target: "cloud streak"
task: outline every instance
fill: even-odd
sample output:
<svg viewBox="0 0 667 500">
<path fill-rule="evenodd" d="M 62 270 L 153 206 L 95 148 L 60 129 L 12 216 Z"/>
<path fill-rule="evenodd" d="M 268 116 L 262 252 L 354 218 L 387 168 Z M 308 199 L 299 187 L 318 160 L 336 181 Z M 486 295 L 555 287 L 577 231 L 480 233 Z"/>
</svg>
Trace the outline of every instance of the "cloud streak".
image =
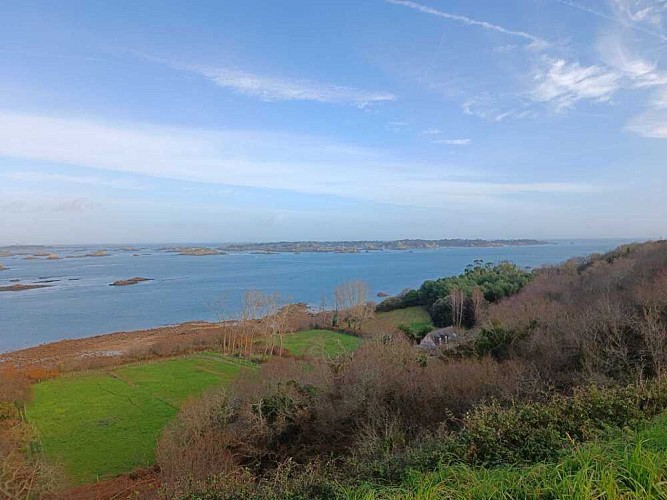
<svg viewBox="0 0 667 500">
<path fill-rule="evenodd" d="M 397 96 L 389 92 L 368 91 L 355 88 L 330 84 L 309 80 L 283 78 L 261 75 L 235 69 L 219 68 L 190 68 L 191 70 L 201 74 L 220 87 L 230 89 L 241 94 L 269 102 L 280 101 L 312 101 L 324 103 L 348 104 L 363 108 L 376 103 L 395 101 Z"/>
<path fill-rule="evenodd" d="M 590 14 L 628 28 L 642 32 L 657 38 L 663 41 L 667 41 L 667 36 L 657 31 L 645 28 L 631 21 L 640 21 L 646 19 L 648 13 L 654 11 L 644 9 L 642 14 L 638 15 L 632 15 L 626 5 L 622 6 L 626 8 L 619 8 L 618 10 L 626 14 L 629 20 L 624 19 L 617 16 L 615 17 L 579 4 L 571 1 L 564 0 L 560 0 L 561 4 Z M 624 4 L 624 2 L 617 2 L 617 4 Z"/>
<path fill-rule="evenodd" d="M 515 37 L 522 38 L 531 42 L 543 45 L 548 45 L 547 41 L 535 35 L 523 31 L 511 30 L 501 26 L 485 21 L 478 20 L 462 15 L 454 14 L 439 10 L 408 0 L 384 0 L 388 3 L 404 6 L 420 12 L 461 23 L 465 25 L 477 27 Z"/>
<path fill-rule="evenodd" d="M 111 125 L 90 121 L 16 114 L 0 112 L 0 119 L 4 132 L 0 136 L 0 156 L 136 174 L 151 177 L 269 189 L 287 190 L 298 193 L 339 196 L 395 205 L 442 208 L 455 199 L 459 204 L 478 203 L 482 198 L 497 197 L 519 193 L 589 193 L 592 188 L 588 184 L 543 182 L 531 183 L 474 182 L 478 178 L 475 172 L 441 164 L 435 165 L 401 161 L 381 152 L 307 136 L 253 132 L 165 128 L 142 125 Z"/>
<path fill-rule="evenodd" d="M 464 138 L 460 139 L 436 139 L 431 142 L 438 144 L 463 146 L 471 144 L 471 139 L 467 138 Z"/>
</svg>

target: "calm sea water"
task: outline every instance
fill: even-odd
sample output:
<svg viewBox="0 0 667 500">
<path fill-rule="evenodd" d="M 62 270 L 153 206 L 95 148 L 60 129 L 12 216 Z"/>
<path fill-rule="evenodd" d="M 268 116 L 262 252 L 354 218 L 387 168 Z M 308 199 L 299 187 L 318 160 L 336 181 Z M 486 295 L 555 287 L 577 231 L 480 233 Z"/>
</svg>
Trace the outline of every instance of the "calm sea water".
<svg viewBox="0 0 667 500">
<path fill-rule="evenodd" d="M 476 259 L 492 261 L 510 260 L 521 266 L 535 267 L 614 248 L 628 240 L 574 240 L 536 246 L 493 248 L 452 248 L 408 252 L 390 251 L 353 254 L 322 254 L 312 253 L 259 255 L 246 253 L 215 256 L 181 256 L 158 251 L 158 247 L 141 247 L 140 256 L 133 256 L 133 251 L 111 249 L 109 257 L 52 260 L 26 260 L 21 257 L 1 258 L 0 262 L 10 269 L 0 272 L 0 286 L 12 284 L 11 280 L 19 279 L 26 284 L 42 280 L 56 280 L 50 288 L 0 293 L 0 353 L 65 338 L 78 338 L 96 334 L 139 329 L 196 320 L 217 320 L 222 315 L 228 317 L 238 311 L 243 293 L 249 290 L 258 290 L 268 293 L 279 291 L 283 297 L 316 305 L 329 298 L 335 286 L 350 279 L 364 280 L 369 284 L 373 298 L 379 292 L 394 294 L 408 287 L 415 288 L 425 280 L 459 273 Z M 111 282 L 140 275 L 155 280 L 126 287 L 110 287 Z M 61 255 L 82 254 L 95 249 L 91 247 L 62 247 L 55 250 Z"/>
</svg>

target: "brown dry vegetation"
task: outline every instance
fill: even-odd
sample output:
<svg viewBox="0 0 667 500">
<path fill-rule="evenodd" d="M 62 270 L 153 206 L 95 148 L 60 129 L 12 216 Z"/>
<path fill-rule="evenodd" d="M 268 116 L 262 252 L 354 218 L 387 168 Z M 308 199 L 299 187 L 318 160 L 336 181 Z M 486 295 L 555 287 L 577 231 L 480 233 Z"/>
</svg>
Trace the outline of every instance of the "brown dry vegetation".
<svg viewBox="0 0 667 500">
<path fill-rule="evenodd" d="M 0 371 L 0 498 L 15 499 L 31 498 L 55 490 L 60 484 L 60 476 L 54 468 L 45 464 L 36 453 L 32 453 L 36 439 L 33 429 L 25 420 L 23 407 L 29 396 L 30 383 L 52 374 L 40 369 L 32 369 L 23 374 L 14 369 L 5 368 Z"/>
<path fill-rule="evenodd" d="M 467 340 L 433 358 L 398 340 L 367 342 L 359 351 L 341 360 L 301 363 L 284 358 L 266 363 L 255 377 L 241 381 L 226 391 L 214 391 L 187 406 L 180 417 L 167 429 L 160 442 L 159 459 L 166 495 L 205 492 L 222 497 L 236 488 L 268 492 L 277 498 L 306 481 L 310 497 L 326 496 L 320 478 L 334 477 L 332 485 L 361 471 L 391 480 L 390 470 L 399 474 L 408 450 L 418 450 L 416 466 L 428 468 L 447 461 L 512 463 L 516 460 L 536 460 L 557 455 L 558 450 L 594 434 L 607 425 L 622 427 L 665 410 L 664 383 L 650 384 L 651 379 L 663 380 L 667 363 L 667 241 L 625 246 L 612 252 L 536 271 L 534 279 L 518 294 L 485 309 L 481 327 Z M 301 471 L 276 487 L 286 470 Z"/>
<path fill-rule="evenodd" d="M 286 461 L 301 463 L 337 454 L 348 454 L 381 441 L 387 446 L 402 446 L 425 429 L 435 430 L 442 425 L 456 427 L 457 419 L 476 404 L 491 398 L 505 402 L 520 393 L 523 371 L 520 364 L 509 362 L 502 365 L 490 359 L 443 362 L 416 351 L 410 343 L 400 341 L 382 342 L 368 342 L 353 355 L 331 362 L 312 360 L 307 365 L 292 359 L 275 359 L 265 364 L 255 376 L 238 381 L 231 389 L 214 391 L 187 406 L 177 421 L 167 429 L 160 443 L 158 454 L 163 480 L 177 493 L 185 481 L 202 481 L 218 473 L 238 474 L 243 470 L 259 473 L 274 469 Z"/>
<path fill-rule="evenodd" d="M 540 270 L 532 281 L 519 294 L 491 307 L 488 312 L 488 329 L 502 328 L 507 336 L 506 355 L 523 359 L 539 372 L 542 378 L 558 385 L 569 385 L 587 381 L 610 383 L 614 381 L 628 382 L 663 375 L 667 364 L 667 241 L 643 244 L 627 245 L 607 254 L 569 261 L 563 265 Z"/>
</svg>

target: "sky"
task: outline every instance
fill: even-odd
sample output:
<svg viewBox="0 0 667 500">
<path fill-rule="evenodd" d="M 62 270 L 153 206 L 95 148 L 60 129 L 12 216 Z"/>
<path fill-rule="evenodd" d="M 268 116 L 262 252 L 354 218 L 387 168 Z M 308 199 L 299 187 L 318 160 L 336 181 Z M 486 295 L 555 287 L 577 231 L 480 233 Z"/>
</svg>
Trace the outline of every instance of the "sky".
<svg viewBox="0 0 667 500">
<path fill-rule="evenodd" d="M 667 236 L 667 4 L 666 0 L 476 0 L 345 0 L 322 2 L 309 0 L 141 1 L 0 1 L 0 244 L 134 243 L 429 238 L 654 238 Z"/>
</svg>

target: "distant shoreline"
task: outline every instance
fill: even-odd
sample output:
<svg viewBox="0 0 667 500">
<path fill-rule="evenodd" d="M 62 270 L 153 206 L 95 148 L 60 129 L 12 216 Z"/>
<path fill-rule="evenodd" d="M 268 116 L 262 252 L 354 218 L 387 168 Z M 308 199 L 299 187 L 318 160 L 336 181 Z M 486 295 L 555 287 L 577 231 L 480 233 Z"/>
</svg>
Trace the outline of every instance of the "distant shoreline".
<svg viewBox="0 0 667 500">
<path fill-rule="evenodd" d="M 287 241 L 252 243 L 235 243 L 179 246 L 153 245 L 158 247 L 158 251 L 187 256 L 199 256 L 222 255 L 229 252 L 270 254 L 268 253 L 352 253 L 389 250 L 400 251 L 437 249 L 442 248 L 488 248 L 543 245 L 552 244 L 548 241 L 533 239 L 402 239 L 398 240 L 343 240 L 321 241 Z M 141 250 L 134 246 L 129 247 L 122 245 L 77 245 L 70 247 L 63 245 L 13 245 L 9 246 L 0 246 L 0 257 L 25 256 L 30 259 L 42 258 L 59 258 L 61 256 L 44 251 L 51 249 L 79 247 L 84 248 L 104 248 L 96 252 L 79 255 L 67 255 L 66 258 L 87 257 L 104 257 L 106 249 L 117 249 L 129 252 L 137 252 Z"/>
</svg>

